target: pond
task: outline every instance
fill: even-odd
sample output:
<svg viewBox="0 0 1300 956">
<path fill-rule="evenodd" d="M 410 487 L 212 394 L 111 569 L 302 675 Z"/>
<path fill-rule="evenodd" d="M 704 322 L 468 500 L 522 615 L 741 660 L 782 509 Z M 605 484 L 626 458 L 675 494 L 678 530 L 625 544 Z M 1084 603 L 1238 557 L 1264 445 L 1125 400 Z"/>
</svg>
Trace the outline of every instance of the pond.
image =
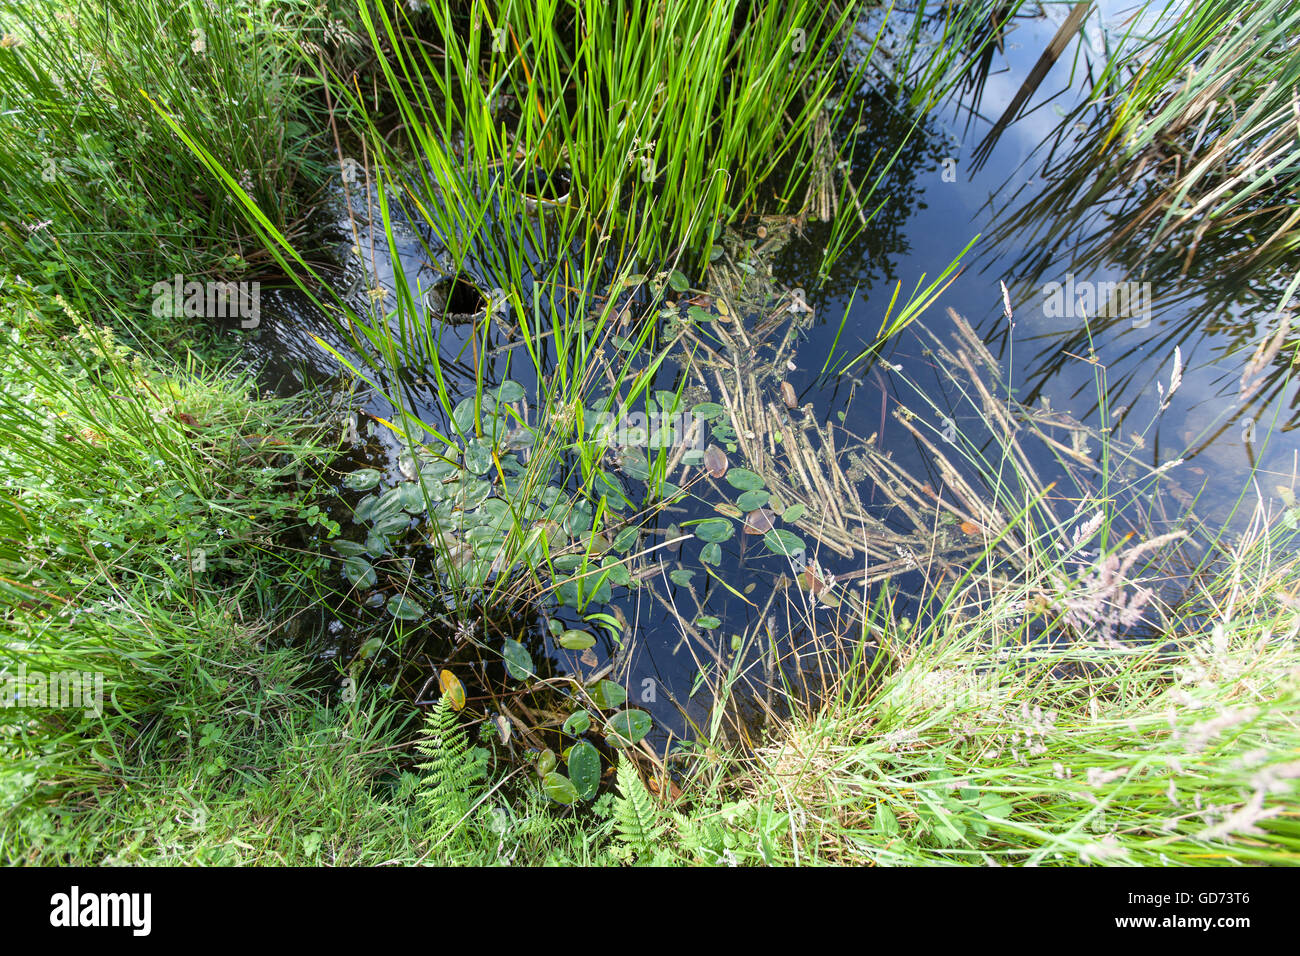
<svg viewBox="0 0 1300 956">
<path fill-rule="evenodd" d="M 538 613 L 487 615 L 482 638 L 519 642 L 539 676 L 611 677 L 654 719 L 653 747 L 705 735 L 743 742 L 781 708 L 782 688 L 813 695 L 843 661 L 875 652 L 876 636 L 862 631 L 861 608 L 887 593 L 906 609 L 932 573 L 949 573 L 985 541 L 988 502 L 957 501 L 908 518 L 909 507 L 960 483 L 937 460 L 956 430 L 969 450 L 998 448 L 998 408 L 1034 418 L 1021 451 L 1058 517 L 1085 522 L 1105 497 L 1144 528 L 1233 529 L 1246 520 L 1257 493 L 1279 510 L 1295 504 L 1294 386 L 1280 360 L 1243 383 L 1250 357 L 1276 331 L 1281 290 L 1226 286 L 1211 268 L 1183 272 L 1123 241 L 1097 255 L 1097 235 L 1119 230 L 1114 194 L 1089 199 L 1092 170 L 1078 167 L 1074 121 L 1085 83 L 1064 60 L 1051 70 L 1018 117 L 996 124 L 1062 22 L 1057 18 L 1019 18 L 1007 28 L 1002 50 L 933 109 L 909 139 L 914 117 L 885 83 L 863 88 L 853 180 L 864 180 L 876 151 L 902 150 L 879 190 L 890 198 L 820 281 L 818 274 L 830 224 L 752 216 L 726 236 L 708 288 L 662 291 L 679 315 L 708 314 L 681 339 L 693 358 L 660 367 L 652 387 L 698 409 L 714 430 L 690 446 L 696 456 L 712 444 L 727 464 L 682 455 L 671 478 L 693 493 L 657 514 L 625 548 L 638 588 L 616 580 L 584 612 L 610 615 L 618 628 L 593 628 L 573 606 L 544 605 Z M 348 597 L 319 621 L 321 652 L 345 682 L 363 658 L 421 704 L 437 695 L 436 675 L 449 668 L 474 688 L 477 668 L 452 617 L 433 614 L 397 642 L 373 644 L 402 576 L 428 575 L 426 531 L 412 516 L 410 536 L 381 562 L 385 587 L 361 571 L 336 582 Z M 337 260 L 337 291 L 358 304 L 396 295 L 397 264 L 417 297 L 443 274 L 417 224 L 396 222 L 387 235 L 365 182 L 351 182 L 349 218 L 341 190 L 322 212 L 324 242 Z M 346 393 L 354 383 L 333 352 L 362 364 L 333 321 L 295 290 L 263 295 L 261 327 L 242 336 L 247 357 L 270 386 L 290 392 L 309 382 Z M 329 512 L 347 527 L 372 489 L 346 475 L 375 468 L 374 490 L 392 489 L 415 476 L 401 440 L 381 423 L 399 416 L 382 395 L 363 386 L 354 397 L 361 416 L 339 415 L 340 428 L 354 438 L 335 467 L 339 495 Z M 1160 478 L 1160 494 L 1084 493 L 1070 466 L 1098 460 L 1105 436 L 1129 467 Z M 862 360 L 895 299 L 934 279 L 978 236 L 957 273 L 915 322 Z M 501 321 L 488 334 L 496 385 L 513 380 L 529 395 L 539 386 L 521 343 Z M 438 346 L 453 394 L 474 394 L 473 327 L 447 324 Z M 410 368 L 381 386 L 401 389 L 409 411 L 445 427 L 450 418 L 426 369 Z M 635 500 L 641 485 L 635 453 L 615 455 L 621 490 Z M 797 564 L 771 544 L 785 527 L 807 551 Z M 545 706 L 514 704 L 519 726 L 558 717 Z M 561 634 L 585 627 L 598 638 L 591 647 L 562 647 Z M 983 499 L 967 453 L 948 462 Z M 471 261 L 466 268 L 489 291 L 487 270 Z M 1149 258 L 1158 266 L 1138 273 L 1123 264 Z M 748 304 L 740 324 L 728 320 L 737 303 Z M 1189 545 L 1203 555 L 1213 535 Z M 996 367 L 985 368 L 978 341 Z M 1055 426 L 1056 444 L 1039 440 Z"/>
</svg>

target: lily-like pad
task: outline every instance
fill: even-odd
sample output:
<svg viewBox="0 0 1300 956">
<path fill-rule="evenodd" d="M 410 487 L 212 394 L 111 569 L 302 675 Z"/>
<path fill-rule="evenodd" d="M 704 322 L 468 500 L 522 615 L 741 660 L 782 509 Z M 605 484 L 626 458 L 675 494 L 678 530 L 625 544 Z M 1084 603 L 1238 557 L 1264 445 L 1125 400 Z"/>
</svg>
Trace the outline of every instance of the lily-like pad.
<svg viewBox="0 0 1300 956">
<path fill-rule="evenodd" d="M 442 695 L 448 698 L 450 706 L 456 711 L 462 710 L 466 704 L 466 693 L 462 683 L 450 670 L 442 669 L 439 675 L 439 685 Z"/>
<path fill-rule="evenodd" d="M 610 746 L 619 747 L 631 746 L 646 736 L 653 726 L 653 720 L 647 712 L 636 709 L 627 709 L 614 714 L 606 723 L 606 739 Z"/>
<path fill-rule="evenodd" d="M 763 478 L 755 472 L 741 468 L 728 470 L 726 480 L 735 488 L 742 491 L 754 491 L 762 488 L 765 483 Z"/>
<path fill-rule="evenodd" d="M 706 542 L 720 542 L 730 539 L 734 534 L 734 527 L 731 521 L 723 518 L 711 518 L 699 522 L 694 529 L 696 536 Z"/>
<path fill-rule="evenodd" d="M 375 487 L 379 482 L 382 476 L 380 471 L 370 468 L 364 468 L 350 473 L 343 478 L 342 483 L 345 488 L 356 491 L 364 491 Z"/>
<path fill-rule="evenodd" d="M 573 650 L 584 650 L 594 645 L 596 641 L 595 637 L 590 632 L 576 629 L 568 629 L 561 635 L 558 642 L 562 648 Z"/>
<path fill-rule="evenodd" d="M 398 619 L 408 621 L 414 621 L 420 619 L 425 613 L 424 609 L 418 602 L 403 594 L 397 594 L 389 598 L 386 604 L 386 608 L 389 614 Z"/>
<path fill-rule="evenodd" d="M 587 732 L 591 725 L 591 715 L 584 709 L 575 712 L 567 718 L 562 727 L 562 732 L 569 735 L 577 736 Z"/>
<path fill-rule="evenodd" d="M 563 805 L 573 805 L 579 798 L 579 792 L 571 780 L 563 774 L 556 772 L 551 772 L 546 775 L 543 782 L 543 789 L 549 798 Z"/>
<path fill-rule="evenodd" d="M 504 639 L 502 654 L 507 671 L 513 679 L 523 681 L 534 674 L 534 668 L 531 656 L 527 650 L 520 642 L 510 639 Z"/>
<path fill-rule="evenodd" d="M 790 557 L 798 557 L 806 551 L 803 540 L 791 532 L 783 529 L 775 529 L 764 533 L 764 544 L 775 553 Z"/>
<path fill-rule="evenodd" d="M 602 680 L 589 690 L 591 697 L 596 706 L 603 710 L 613 709 L 622 705 L 627 700 L 627 692 L 622 686 L 615 682 L 608 680 Z"/>
<path fill-rule="evenodd" d="M 599 753 L 593 745 L 586 740 L 578 742 L 569 750 L 567 764 L 570 780 L 580 799 L 587 800 L 594 798 L 599 789 L 599 785 L 601 765 Z"/>
</svg>

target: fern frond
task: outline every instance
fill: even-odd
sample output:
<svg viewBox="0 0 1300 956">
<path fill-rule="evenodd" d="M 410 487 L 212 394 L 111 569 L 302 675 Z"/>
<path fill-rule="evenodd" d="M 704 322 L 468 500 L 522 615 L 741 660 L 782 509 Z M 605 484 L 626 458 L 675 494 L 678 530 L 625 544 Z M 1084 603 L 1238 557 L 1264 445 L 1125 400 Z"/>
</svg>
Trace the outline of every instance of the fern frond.
<svg viewBox="0 0 1300 956">
<path fill-rule="evenodd" d="M 659 812 L 653 798 L 644 785 L 632 761 L 620 755 L 616 776 L 616 782 L 619 795 L 613 802 L 613 818 L 616 837 L 639 855 L 654 853 L 655 842 L 664 831 L 665 825 L 660 819 Z"/>
</svg>

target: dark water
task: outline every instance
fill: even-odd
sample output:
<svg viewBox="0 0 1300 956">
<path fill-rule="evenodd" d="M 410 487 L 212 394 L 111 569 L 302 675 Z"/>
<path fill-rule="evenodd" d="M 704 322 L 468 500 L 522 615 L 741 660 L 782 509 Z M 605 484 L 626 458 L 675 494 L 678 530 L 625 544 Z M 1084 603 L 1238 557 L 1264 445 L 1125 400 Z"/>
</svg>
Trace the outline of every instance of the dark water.
<svg viewBox="0 0 1300 956">
<path fill-rule="evenodd" d="M 978 87 L 958 89 L 904 149 L 880 191 L 891 198 L 820 286 L 816 276 L 827 227 L 810 223 L 805 240 L 788 244 L 773 264 L 777 284 L 802 291 L 816 315 L 785 374 L 800 403 L 811 402 L 821 420 L 867 438 L 918 474 L 928 474 L 933 462 L 892 416 L 900 401 L 939 431 L 945 414 L 977 439 L 984 425 L 936 366 L 930 336 L 950 336 L 949 307 L 969 320 L 994 355 L 1016 400 L 1108 429 L 1152 467 L 1186 459 L 1168 472 L 1209 528 L 1244 520 L 1241 493 L 1248 488 L 1247 512 L 1259 492 L 1276 511 L 1291 487 L 1298 448 L 1293 431 L 1296 392 L 1280 362 L 1247 404 L 1238 401 L 1240 375 L 1254 348 L 1274 328 L 1278 289 L 1226 289 L 1198 273 L 1134 275 L 1115 262 L 1079 262 L 1089 235 L 1112 226 L 1113 204 L 1039 208 L 1050 189 L 1075 172 L 1069 163 L 1070 132 L 1058 138 L 1062 116 L 1079 101 L 1079 83 L 1070 84 L 1068 55 L 1053 69 L 1022 115 L 989 144 L 985 138 L 1056 28 L 1053 22 L 1028 19 L 1013 25 Z M 744 669 L 737 696 L 743 721 L 764 713 L 764 685 L 781 679 L 771 666 L 775 655 L 786 661 L 816 631 L 820 647 L 851 654 L 859 633 L 842 609 L 821 608 L 801 621 L 767 599 L 789 567 L 787 562 L 740 534 L 724 543 L 719 575 L 732 589 L 709 579 L 698 563 L 698 540 L 663 558 L 696 570 L 694 592 L 657 578 L 663 600 L 722 621 L 715 630 L 687 636 L 648 589 L 615 589 L 612 603 L 628 622 L 623 652 L 606 639 L 594 649 L 601 667 L 612 662 L 633 703 L 655 716 L 657 742 L 711 726 L 711 688 Z M 289 391 L 308 381 L 343 388 L 350 379 L 313 336 L 350 355 L 348 344 L 300 294 L 286 291 L 264 294 L 262 328 L 245 346 L 267 382 Z M 875 358 L 836 378 L 820 374 L 829 354 L 854 355 L 869 344 L 900 281 L 904 297 L 924 274 L 933 277 L 979 233 L 963 271 L 916 325 L 893 338 Z M 1044 285 L 1131 281 L 1150 284 L 1151 300 L 1117 318 L 1054 315 Z M 362 303 L 372 275 L 391 292 L 394 274 L 383 237 L 362 222 L 358 249 L 336 209 L 325 214 L 339 232 L 337 289 L 354 289 L 352 301 Z M 874 148 L 893 149 L 913 122 L 885 90 L 866 90 L 859 179 Z M 557 650 L 539 619 L 495 622 L 487 630 L 521 639 L 545 671 L 589 673 L 571 652 Z M 394 435 L 362 417 L 359 442 L 337 467 L 341 473 L 366 464 L 384 469 L 394 481 L 401 447 Z M 449 633 L 433 628 L 421 644 L 404 649 L 403 691 L 411 694 L 451 656 Z M 398 230 L 397 245 L 407 277 L 425 287 L 439 274 L 413 230 Z M 454 387 L 474 387 L 465 330 L 446 328 L 442 357 Z M 410 406 L 429 421 L 444 422 L 432 386 L 414 369 L 398 383 Z M 352 616 L 346 628 L 334 623 L 327 653 L 346 661 L 366 634 Z M 797 682 L 818 683 L 820 658 L 810 654 L 785 670 Z M 830 574 L 847 575 L 862 564 L 821 550 L 816 557 Z M 1176 346 L 1181 354 L 1183 380 L 1164 411 L 1157 384 L 1169 389 Z M 362 390 L 357 404 L 372 416 L 392 417 L 386 400 Z M 1055 458 L 1040 449 L 1029 451 L 1044 481 L 1060 476 Z M 510 377 L 532 389 L 531 367 L 522 354 L 510 363 Z M 703 500 L 662 522 L 710 516 L 714 500 Z M 509 341 L 494 331 L 498 368 L 509 360 Z M 884 500 L 869 486 L 862 498 L 888 520 Z M 332 503 L 333 516 L 346 523 L 350 498 Z M 680 369 L 664 371 L 658 387 L 674 388 Z M 565 625 L 579 622 L 572 610 L 550 610 Z M 1014 318 L 1006 318 L 999 280 L 1006 284 Z M 1106 380 L 1106 408 L 1099 407 L 1098 373 Z M 355 195 L 354 212 L 364 219 L 366 207 Z"/>
</svg>

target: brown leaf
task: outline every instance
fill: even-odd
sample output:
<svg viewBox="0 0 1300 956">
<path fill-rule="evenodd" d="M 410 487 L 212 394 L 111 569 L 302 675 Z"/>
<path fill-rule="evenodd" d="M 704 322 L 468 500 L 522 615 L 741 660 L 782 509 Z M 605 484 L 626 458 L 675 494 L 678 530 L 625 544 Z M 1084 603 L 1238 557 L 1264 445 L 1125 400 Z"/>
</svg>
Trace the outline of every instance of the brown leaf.
<svg viewBox="0 0 1300 956">
<path fill-rule="evenodd" d="M 792 409 L 796 408 L 798 403 L 797 396 L 793 387 L 788 381 L 783 381 L 780 388 L 782 398 L 787 407 Z"/>
<path fill-rule="evenodd" d="M 729 464 L 726 454 L 715 445 L 709 444 L 704 453 L 703 466 L 710 476 L 716 479 L 723 477 L 728 470 Z"/>
<path fill-rule="evenodd" d="M 774 527 L 775 512 L 768 508 L 761 508 L 746 514 L 744 525 L 744 533 L 753 535 L 762 534 L 770 530 Z"/>
</svg>

